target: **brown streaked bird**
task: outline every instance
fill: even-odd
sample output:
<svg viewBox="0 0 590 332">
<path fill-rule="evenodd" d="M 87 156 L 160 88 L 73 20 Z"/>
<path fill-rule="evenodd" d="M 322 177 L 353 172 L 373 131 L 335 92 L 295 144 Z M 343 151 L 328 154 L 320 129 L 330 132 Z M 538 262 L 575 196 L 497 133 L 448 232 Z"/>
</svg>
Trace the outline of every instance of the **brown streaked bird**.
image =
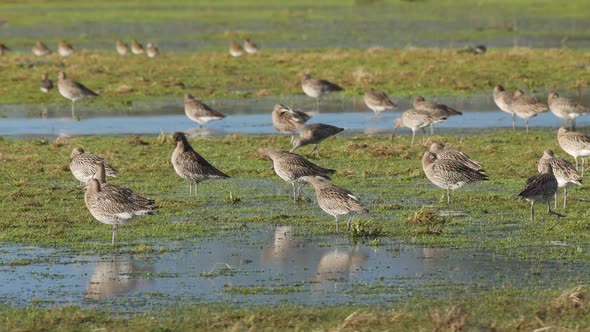
<svg viewBox="0 0 590 332">
<path fill-rule="evenodd" d="M 430 152 L 435 154 L 438 159 L 451 159 L 456 160 L 464 164 L 470 168 L 477 171 L 481 170 L 482 164 L 479 162 L 472 159 L 467 155 L 461 151 L 447 147 L 442 143 L 434 142 L 436 143 L 432 143 L 429 149 Z"/>
<path fill-rule="evenodd" d="M 42 76 L 42 80 L 40 86 L 40 90 L 45 93 L 47 93 L 53 89 L 53 81 L 48 78 L 48 74 L 46 73 L 45 72 Z"/>
<path fill-rule="evenodd" d="M 240 45 L 234 40 L 233 39 L 230 43 L 229 51 L 231 56 L 235 57 L 239 57 L 243 55 L 244 51 Z"/>
<path fill-rule="evenodd" d="M 67 57 L 72 55 L 75 52 L 74 49 L 71 44 L 70 44 L 64 40 L 60 40 L 58 43 L 58 54 L 63 57 Z"/>
<path fill-rule="evenodd" d="M 73 80 L 67 78 L 65 72 L 58 72 L 58 89 L 61 95 L 67 99 L 71 100 L 72 104 L 72 118 L 76 117 L 75 116 L 75 102 L 79 100 L 84 98 L 97 96 L 99 95 L 82 84 Z"/>
<path fill-rule="evenodd" d="M 495 104 L 504 112 L 511 114 L 512 118 L 512 126 L 514 132 L 516 123 L 516 114 L 512 110 L 510 106 L 512 102 L 513 97 L 513 93 L 506 91 L 502 85 L 496 85 L 493 90 L 493 95 Z"/>
<path fill-rule="evenodd" d="M 310 144 L 316 145 L 311 153 L 315 152 L 317 157 L 319 158 L 318 146 L 320 142 L 329 137 L 335 135 L 344 130 L 344 128 L 340 128 L 332 125 L 318 123 L 316 124 L 309 124 L 302 127 L 299 134 L 298 138 L 294 139 L 292 143 L 293 147 L 290 151 L 291 153 L 298 148 Z"/>
<path fill-rule="evenodd" d="M 312 176 L 307 178 L 307 182 L 315 189 L 318 204 L 323 211 L 335 218 L 336 222 L 336 232 L 338 232 L 338 217 L 342 215 L 347 215 L 354 212 L 369 212 L 368 208 L 361 203 L 359 199 L 348 190 L 331 184 L 322 179 L 321 179 Z M 347 220 L 347 230 L 350 230 L 350 216 Z"/>
<path fill-rule="evenodd" d="M 469 183 L 488 180 L 487 176 L 480 171 L 475 170 L 456 160 L 450 159 L 438 159 L 434 153 L 428 151 L 424 153 L 422 160 L 422 167 L 427 178 L 438 187 L 447 190 L 447 203 L 450 203 L 450 191 L 458 189 Z"/>
<path fill-rule="evenodd" d="M 155 200 L 149 199 L 137 194 L 129 189 L 107 183 L 106 176 L 105 161 L 96 161 L 95 164 L 95 173 L 93 177 L 98 180 L 101 186 L 102 190 L 107 191 L 113 191 L 117 194 L 125 197 L 144 206 L 155 207 Z"/>
<path fill-rule="evenodd" d="M 305 112 L 288 107 L 281 104 L 276 104 L 272 112 L 272 117 L 273 127 L 280 133 L 287 134 L 291 134 L 291 139 L 290 143 L 293 144 L 294 138 L 295 140 L 294 133 L 306 124 L 304 123 L 312 117 Z"/>
<path fill-rule="evenodd" d="M 5 44 L 1 43 L 0 44 L 0 56 L 4 55 L 5 54 L 9 51 L 10 51 L 10 47 L 9 49 Z"/>
<path fill-rule="evenodd" d="M 174 169 L 179 176 L 189 182 L 189 194 L 192 194 L 193 182 L 195 187 L 195 196 L 198 192 L 198 183 L 206 180 L 215 179 L 224 179 L 230 177 L 219 170 L 212 165 L 193 149 L 184 133 L 180 132 L 175 132 L 172 137 L 176 144 L 175 150 L 173 151 L 171 159 Z"/>
<path fill-rule="evenodd" d="M 292 185 L 293 189 L 293 194 L 294 204 L 297 200 L 297 198 L 300 194 L 300 189 L 306 182 L 308 177 L 320 177 L 327 180 L 331 180 L 330 176 L 336 172 L 335 170 L 323 168 L 314 164 L 303 157 L 299 155 L 285 151 L 269 148 L 258 148 L 258 154 L 263 158 L 272 161 L 272 165 L 275 172 L 280 178 Z M 298 183 L 302 184 L 296 188 L 294 183 Z"/>
<path fill-rule="evenodd" d="M 382 91 L 371 88 L 364 93 L 363 99 L 367 107 L 370 109 L 378 116 L 382 113 L 381 112 L 389 109 L 393 109 L 398 106 Z"/>
<path fill-rule="evenodd" d="M 326 80 L 313 78 L 310 75 L 306 74 L 303 77 L 301 84 L 303 92 L 308 96 L 316 99 L 316 108 L 319 112 L 319 105 L 321 97 L 330 93 L 344 90 L 343 88 L 336 84 Z"/>
<path fill-rule="evenodd" d="M 446 105 L 433 102 L 427 102 L 423 97 L 419 96 L 413 100 L 413 108 L 421 111 L 425 111 L 436 117 L 441 118 L 446 118 L 452 116 L 458 115 L 462 115 L 462 113 Z M 433 122 L 430 126 L 431 130 L 431 135 L 433 135 Z"/>
<path fill-rule="evenodd" d="M 159 54 L 159 50 L 153 43 L 149 42 L 148 42 L 146 46 L 146 53 L 149 58 L 154 58 Z"/>
<path fill-rule="evenodd" d="M 562 217 L 564 216 L 551 210 L 550 205 L 550 201 L 558 190 L 558 182 L 552 171 L 551 163 L 543 163 L 541 166 L 541 171 L 539 174 L 532 176 L 527 179 L 523 190 L 517 195 L 520 197 L 530 202 L 531 202 L 531 222 L 534 222 L 534 206 L 536 202 L 547 202 L 548 213 Z"/>
<path fill-rule="evenodd" d="M 117 53 L 121 55 L 124 55 L 128 54 L 129 50 L 129 49 L 128 45 L 121 40 L 116 40 L 115 46 L 116 48 Z"/>
<path fill-rule="evenodd" d="M 429 112 L 412 109 L 404 111 L 401 117 L 394 120 L 394 127 L 392 135 L 392 142 L 396 132 L 399 127 L 404 127 L 408 128 L 412 130 L 412 137 L 411 146 L 414 142 L 416 130 L 421 129 L 425 133 L 424 128 L 433 124 L 445 121 L 447 117 L 437 117 L 429 113 Z"/>
<path fill-rule="evenodd" d="M 81 147 L 77 147 L 72 150 L 70 157 L 69 164 L 70 170 L 76 179 L 78 179 L 82 184 L 86 184 L 96 173 L 96 163 L 100 163 L 104 165 L 105 173 L 108 176 L 116 177 L 118 171 L 113 167 L 103 158 L 93 154 L 85 152 Z"/>
<path fill-rule="evenodd" d="M 111 190 L 103 190 L 98 180 L 93 178 L 89 181 L 87 190 L 85 196 L 85 202 L 89 211 L 95 219 L 102 223 L 112 225 L 112 245 L 114 245 L 119 225 L 128 223 L 132 219 L 137 216 L 149 215 L 153 214 L 155 206 L 146 204 L 142 201 L 138 201 L 117 191 Z"/>
<path fill-rule="evenodd" d="M 33 54 L 36 56 L 45 56 L 51 54 L 52 51 L 42 42 L 41 41 L 37 41 L 35 46 L 32 49 Z"/>
<path fill-rule="evenodd" d="M 590 113 L 590 108 L 584 106 L 572 99 L 564 97 L 561 97 L 557 92 L 553 92 L 548 95 L 548 105 L 551 112 L 556 116 L 564 120 L 566 123 L 571 121 L 572 128 L 573 127 L 575 119 L 578 116 Z"/>
<path fill-rule="evenodd" d="M 139 55 L 144 53 L 144 49 L 142 44 L 140 43 L 134 38 L 131 43 L 131 50 L 134 55 Z"/>
<path fill-rule="evenodd" d="M 532 117 L 536 116 L 541 113 L 548 112 L 548 107 L 534 98 L 526 95 L 522 90 L 518 89 L 513 94 L 512 102 L 510 103 L 510 108 L 516 115 L 525 120 L 525 126 L 527 134 L 528 132 L 528 120 Z"/>
<path fill-rule="evenodd" d="M 578 173 L 574 166 L 567 160 L 555 156 L 553 150 L 545 150 L 543 155 L 539 161 L 538 168 L 540 174 L 543 170 L 545 162 L 551 164 L 552 171 L 558 183 L 558 188 L 564 188 L 563 209 L 566 209 L 567 191 L 568 186 L 575 184 L 576 185 L 582 185 L 582 177 Z M 557 208 L 557 190 L 555 196 L 555 208 Z"/>
<path fill-rule="evenodd" d="M 258 52 L 259 49 L 257 45 L 249 39 L 246 39 L 243 44 L 243 48 L 246 52 L 250 54 L 254 54 Z"/>
<path fill-rule="evenodd" d="M 560 127 L 557 133 L 557 138 L 559 146 L 567 153 L 575 158 L 576 165 L 576 169 L 581 173 L 583 179 L 586 161 L 586 157 L 590 156 L 590 136 L 583 133 L 571 131 L 564 127 Z M 581 171 L 579 170 L 578 157 L 581 157 L 582 160 Z"/>
<path fill-rule="evenodd" d="M 200 128 L 202 128 L 202 125 L 210 121 L 225 119 L 225 115 L 211 108 L 207 105 L 198 100 L 191 94 L 185 94 L 184 104 L 185 112 L 188 118 L 198 123 Z"/>
</svg>

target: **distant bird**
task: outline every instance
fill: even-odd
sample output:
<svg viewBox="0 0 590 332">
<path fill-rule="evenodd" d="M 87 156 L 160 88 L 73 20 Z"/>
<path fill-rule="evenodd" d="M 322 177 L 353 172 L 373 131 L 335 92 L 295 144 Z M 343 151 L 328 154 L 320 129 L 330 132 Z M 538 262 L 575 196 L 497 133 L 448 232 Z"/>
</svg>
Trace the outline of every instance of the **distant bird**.
<svg viewBox="0 0 590 332">
<path fill-rule="evenodd" d="M 146 52 L 148 57 L 150 58 L 154 58 L 159 54 L 159 50 L 153 43 L 149 42 L 148 42 L 146 48 Z"/>
<path fill-rule="evenodd" d="M 312 176 L 307 178 L 307 182 L 315 189 L 318 204 L 323 211 L 335 217 L 336 221 L 336 232 L 338 232 L 338 216 L 343 215 L 347 215 L 353 212 L 369 212 L 368 208 L 363 205 L 357 197 L 352 194 L 349 190 L 333 185 L 321 179 Z M 347 221 L 347 230 L 350 230 L 350 216 Z"/>
<path fill-rule="evenodd" d="M 558 93 L 553 92 L 549 94 L 548 99 L 548 105 L 551 112 L 556 116 L 564 120 L 566 123 L 571 121 L 572 128 L 573 127 L 575 119 L 578 116 L 590 113 L 590 108 L 582 105 L 574 100 L 564 97 L 560 97 Z"/>
<path fill-rule="evenodd" d="M 247 53 L 252 54 L 257 53 L 258 51 L 258 46 L 253 42 L 249 39 L 247 39 L 244 41 L 243 48 Z"/>
<path fill-rule="evenodd" d="M 116 40 L 116 42 L 115 44 L 117 53 L 121 55 L 125 55 L 128 54 L 129 50 L 129 48 L 127 44 L 120 40 Z"/>
<path fill-rule="evenodd" d="M 555 212 L 550 209 L 550 201 L 556 193 L 558 188 L 558 182 L 552 171 L 551 163 L 543 163 L 541 167 L 541 171 L 539 174 L 532 176 L 527 179 L 523 190 L 517 195 L 520 197 L 530 202 L 531 202 L 531 222 L 534 222 L 534 206 L 536 202 L 546 202 L 547 204 L 549 214 L 554 214 L 558 216 L 564 216 Z"/>
<path fill-rule="evenodd" d="M 412 129 L 412 138 L 411 145 L 413 145 L 415 137 L 415 133 L 417 129 L 421 129 L 425 133 L 424 128 L 433 124 L 445 121 L 447 117 L 438 117 L 425 111 L 421 111 L 413 109 L 411 109 L 402 113 L 401 117 L 394 120 L 394 127 L 392 135 L 392 142 L 398 127 L 406 127 Z"/>
<path fill-rule="evenodd" d="M 452 116 L 458 115 L 462 115 L 462 113 L 446 105 L 433 102 L 427 102 L 423 97 L 419 96 L 413 100 L 413 109 L 421 111 L 425 111 L 438 118 L 446 118 Z M 433 122 L 430 126 L 431 130 L 431 136 L 433 133 Z"/>
<path fill-rule="evenodd" d="M 330 176 L 336 172 L 335 170 L 323 168 L 314 164 L 303 157 L 297 154 L 270 148 L 258 148 L 258 154 L 263 158 L 272 161 L 272 165 L 275 172 L 280 178 L 292 185 L 294 204 L 300 194 L 300 189 L 306 182 L 309 177 L 320 177 L 327 180 L 331 180 Z M 299 183 L 302 185 L 299 185 L 296 190 L 295 183 Z"/>
<path fill-rule="evenodd" d="M 51 54 L 51 50 L 42 42 L 41 41 L 37 41 L 35 46 L 32 49 L 33 54 L 37 56 L 45 56 Z"/>
<path fill-rule="evenodd" d="M 113 167 L 103 158 L 91 153 L 86 153 L 81 147 L 77 147 L 72 150 L 70 157 L 69 166 L 70 170 L 76 179 L 85 184 L 96 174 L 96 163 L 100 163 L 104 165 L 105 173 L 108 176 L 116 177 L 118 171 Z"/>
<path fill-rule="evenodd" d="M 424 173 L 429 180 L 438 187 L 447 190 L 447 203 L 450 203 L 450 190 L 456 190 L 468 183 L 488 180 L 487 176 L 480 171 L 475 170 L 456 160 L 450 159 L 438 159 L 434 153 L 428 151 L 424 153 L 422 160 L 422 165 Z"/>
<path fill-rule="evenodd" d="M 494 101 L 496 104 L 502 111 L 512 115 L 512 126 L 514 132 L 516 123 L 516 114 L 512 110 L 510 106 L 512 102 L 513 97 L 513 93 L 506 91 L 502 85 L 496 85 L 493 91 Z"/>
<path fill-rule="evenodd" d="M 293 109 L 289 107 L 285 106 L 281 104 L 276 104 L 272 112 L 272 117 L 273 127 L 280 133 L 287 134 L 291 134 L 291 145 L 294 141 L 294 133 L 305 125 L 305 122 L 309 120 L 312 117 L 302 111 Z"/>
<path fill-rule="evenodd" d="M 58 43 L 58 54 L 63 57 L 67 57 L 73 54 L 74 53 L 74 49 L 71 44 L 70 44 L 64 40 L 60 40 Z"/>
<path fill-rule="evenodd" d="M 112 225 L 112 245 L 114 245 L 119 225 L 127 223 L 136 216 L 149 215 L 153 213 L 155 207 L 152 205 L 145 204 L 121 193 L 117 191 L 109 190 L 103 190 L 97 179 L 90 179 L 88 187 L 85 196 L 85 202 L 89 211 L 95 219 L 102 223 Z"/>
<path fill-rule="evenodd" d="M 98 180 L 101 186 L 102 190 L 107 191 L 111 191 L 115 192 L 115 194 L 123 196 L 135 202 L 144 206 L 150 206 L 155 208 L 155 201 L 144 197 L 135 193 L 129 189 L 107 183 L 106 178 L 105 161 L 99 161 L 95 163 L 95 171 L 94 178 Z"/>
<path fill-rule="evenodd" d="M 131 50 L 134 55 L 139 55 L 144 53 L 144 49 L 142 44 L 137 41 L 136 39 L 132 39 L 131 46 Z"/>
<path fill-rule="evenodd" d="M 292 143 L 293 147 L 290 151 L 291 152 L 302 146 L 310 144 L 314 144 L 315 146 L 312 152 L 316 152 L 316 157 L 320 158 L 319 157 L 318 146 L 320 142 L 329 137 L 335 135 L 344 130 L 344 128 L 341 128 L 330 125 L 318 123 L 319 124 L 309 124 L 302 127 L 300 131 L 299 137 L 295 139 Z"/>
<path fill-rule="evenodd" d="M 393 109 L 398 106 L 382 91 L 371 88 L 365 92 L 363 99 L 367 107 L 370 109 L 378 116 L 384 111 L 388 109 Z"/>
<path fill-rule="evenodd" d="M 240 45 L 234 40 L 233 39 L 230 43 L 229 51 L 231 56 L 235 57 L 239 57 L 243 55 L 244 51 Z"/>
<path fill-rule="evenodd" d="M 557 181 L 559 188 L 564 188 L 563 206 L 564 210 L 566 208 L 567 192 L 567 187 L 571 185 L 571 184 L 582 185 L 582 177 L 578 173 L 574 166 L 567 160 L 555 156 L 553 150 L 545 150 L 543 155 L 539 161 L 538 166 L 538 172 L 543 172 L 544 164 L 549 163 L 551 166 L 553 174 Z M 555 208 L 557 208 L 557 190 L 555 196 Z"/>
<path fill-rule="evenodd" d="M 306 74 L 303 78 L 301 83 L 302 89 L 307 96 L 314 98 L 316 98 L 316 109 L 319 110 L 319 105 L 321 97 L 330 93 L 339 91 L 343 91 L 344 89 L 338 85 L 333 83 L 326 80 L 313 78 L 310 75 Z"/>
<path fill-rule="evenodd" d="M 61 95 L 67 99 L 71 100 L 72 104 L 72 118 L 76 117 L 75 116 L 75 102 L 79 100 L 84 98 L 98 96 L 98 94 L 94 92 L 82 84 L 67 78 L 65 72 L 58 72 L 58 89 Z"/>
<path fill-rule="evenodd" d="M 175 132 L 172 137 L 176 144 L 175 150 L 173 152 L 171 159 L 174 169 L 179 176 L 189 182 L 189 194 L 192 194 L 192 187 L 194 182 L 195 190 L 195 196 L 198 192 L 198 183 L 206 180 L 215 179 L 224 179 L 230 177 L 213 166 L 192 148 L 184 133 L 180 132 Z"/>
<path fill-rule="evenodd" d="M 581 170 L 581 175 L 583 179 L 585 166 L 586 157 L 590 156 L 590 136 L 583 133 L 578 132 L 570 131 L 564 127 L 560 127 L 557 133 L 557 138 L 559 146 L 567 153 L 575 158 L 576 165 L 576 169 L 580 173 L 578 161 L 578 157 L 581 157 L 582 161 Z"/>
<path fill-rule="evenodd" d="M 211 108 L 205 104 L 198 100 L 194 98 L 193 94 L 185 94 L 184 104 L 185 112 L 188 118 L 198 123 L 200 128 L 202 128 L 202 125 L 210 121 L 225 119 L 225 115 Z"/>
<path fill-rule="evenodd" d="M 464 153 L 458 150 L 446 147 L 444 144 L 435 142 L 436 143 L 432 143 L 429 149 L 430 152 L 435 154 L 438 159 L 450 159 L 458 161 L 470 168 L 477 171 L 481 170 L 482 166 L 480 162 L 474 160 Z"/>
<path fill-rule="evenodd" d="M 516 115 L 525 120 L 525 126 L 527 134 L 528 132 L 528 120 L 532 117 L 536 116 L 541 113 L 548 111 L 548 107 L 536 99 L 529 96 L 525 95 L 523 91 L 517 88 L 513 95 L 512 101 L 510 105 L 510 108 Z"/>
<path fill-rule="evenodd" d="M 467 46 L 463 49 L 458 51 L 461 53 L 470 53 L 478 55 L 485 54 L 487 51 L 487 47 L 484 45 L 479 45 L 475 46 Z"/>
<path fill-rule="evenodd" d="M 0 56 L 4 55 L 5 54 L 9 51 L 10 51 L 10 47 L 9 49 L 5 44 L 1 43 L 0 44 Z"/>
<path fill-rule="evenodd" d="M 45 93 L 47 93 L 53 89 L 53 81 L 48 78 L 48 74 L 46 73 L 45 72 L 42 76 L 42 80 L 40 86 L 40 90 Z"/>
</svg>

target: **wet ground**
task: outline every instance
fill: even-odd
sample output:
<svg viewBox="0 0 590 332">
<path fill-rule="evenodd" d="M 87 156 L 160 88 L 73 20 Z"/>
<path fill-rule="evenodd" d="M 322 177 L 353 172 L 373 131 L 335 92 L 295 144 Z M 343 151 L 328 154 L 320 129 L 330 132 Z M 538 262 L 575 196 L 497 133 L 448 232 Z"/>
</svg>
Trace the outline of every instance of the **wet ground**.
<svg viewBox="0 0 590 332">
<path fill-rule="evenodd" d="M 33 304 L 45 306 L 72 304 L 85 307 L 108 308 L 124 311 L 141 311 L 172 306 L 178 303 L 196 303 L 227 302 L 250 305 L 283 303 L 300 304 L 330 304 L 389 303 L 402 302 L 411 296 L 446 297 L 465 292 L 472 293 L 505 287 L 530 290 L 562 287 L 575 282 L 587 282 L 589 267 L 585 264 L 554 261 L 528 261 L 501 257 L 473 250 L 442 249 L 401 245 L 394 242 L 383 242 L 378 247 L 353 243 L 343 236 L 311 237 L 300 235 L 297 228 L 290 226 L 277 226 L 248 229 L 224 237 L 204 239 L 192 243 L 166 242 L 158 244 L 170 252 L 150 254 L 112 254 L 103 256 L 74 254 L 67 251 L 25 246 L 0 246 L 1 257 L 0 272 L 0 302 L 18 306 Z M 129 232 L 132 225 L 121 229 Z"/>
</svg>

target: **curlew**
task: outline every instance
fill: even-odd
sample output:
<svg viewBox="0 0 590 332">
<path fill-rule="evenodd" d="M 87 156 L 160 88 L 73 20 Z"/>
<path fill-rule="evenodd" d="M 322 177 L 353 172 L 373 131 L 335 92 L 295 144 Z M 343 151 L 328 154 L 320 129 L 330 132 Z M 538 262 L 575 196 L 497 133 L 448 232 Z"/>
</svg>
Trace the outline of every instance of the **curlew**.
<svg viewBox="0 0 590 332">
<path fill-rule="evenodd" d="M 456 160 L 450 159 L 438 159 L 434 153 L 428 151 L 424 153 L 422 160 L 422 165 L 425 175 L 432 183 L 440 188 L 447 190 L 447 203 L 450 203 L 450 190 L 456 190 L 468 183 L 488 180 L 487 176 L 480 171 L 475 170 Z"/>
<path fill-rule="evenodd" d="M 234 40 L 233 39 L 230 43 L 229 51 L 231 56 L 235 57 L 239 57 L 243 55 L 244 51 L 240 45 Z"/>
<path fill-rule="evenodd" d="M 301 82 L 302 89 L 307 96 L 311 97 L 316 99 L 316 108 L 319 112 L 319 105 L 321 97 L 330 93 L 339 91 L 343 91 L 344 89 L 338 85 L 333 83 L 326 80 L 313 78 L 309 75 L 305 74 Z"/>
<path fill-rule="evenodd" d="M 424 128 L 433 124 L 445 121 L 447 117 L 437 117 L 425 111 L 421 111 L 413 109 L 411 109 L 402 113 L 401 117 L 394 120 L 394 127 L 391 140 L 393 141 L 396 132 L 399 127 L 404 127 L 408 128 L 412 130 L 412 137 L 411 146 L 414 142 L 416 130 L 421 129 L 425 134 Z"/>
<path fill-rule="evenodd" d="M 142 44 L 140 43 L 134 38 L 131 43 L 131 50 L 134 55 L 139 55 L 144 53 L 144 49 Z"/>
<path fill-rule="evenodd" d="M 550 205 L 550 201 L 556 193 L 558 188 L 558 182 L 552 171 L 551 163 L 543 163 L 541 167 L 541 171 L 539 174 L 532 176 L 527 179 L 523 190 L 517 195 L 520 197 L 530 202 L 531 202 L 531 221 L 534 222 L 534 206 L 536 202 L 546 202 L 547 204 L 549 214 L 554 214 L 558 216 L 564 216 L 551 210 Z"/>
<path fill-rule="evenodd" d="M 215 179 L 224 179 L 230 177 L 219 170 L 212 165 L 193 149 L 184 133 L 180 132 L 175 132 L 172 137 L 176 144 L 176 146 L 172 154 L 171 160 L 176 173 L 182 178 L 189 182 L 189 194 L 192 194 L 192 187 L 194 182 L 195 190 L 195 196 L 198 192 L 198 183 L 206 180 Z"/>
<path fill-rule="evenodd" d="M 202 128 L 202 125 L 210 121 L 225 119 L 225 115 L 209 107 L 209 106 L 194 98 L 193 94 L 186 94 L 184 100 L 184 105 L 185 113 L 189 119 L 193 120 L 199 124 L 199 128 Z"/>
<path fill-rule="evenodd" d="M 382 91 L 371 88 L 364 93 L 363 99 L 367 107 L 373 111 L 377 115 L 375 116 L 380 116 L 381 112 L 389 109 L 393 109 L 398 106 Z"/>
<path fill-rule="evenodd" d="M 144 206 L 150 206 L 155 208 L 155 201 L 144 197 L 135 193 L 130 189 L 110 184 L 106 182 L 106 176 L 105 161 L 99 161 L 95 163 L 95 173 L 93 177 L 97 179 L 101 186 L 102 190 L 107 191 L 112 191 L 119 195 L 123 196 L 135 202 Z"/>
<path fill-rule="evenodd" d="M 512 102 L 513 97 L 513 93 L 506 91 L 502 85 L 496 85 L 493 90 L 493 95 L 495 104 L 504 112 L 511 114 L 512 118 L 512 128 L 514 132 L 516 123 L 516 114 L 512 110 L 510 106 Z"/>
<path fill-rule="evenodd" d="M 116 40 L 115 45 L 116 50 L 118 54 L 123 55 L 124 55 L 128 54 L 129 50 L 129 49 L 128 45 L 121 40 Z"/>
<path fill-rule="evenodd" d="M 32 49 L 33 54 L 36 56 L 45 56 L 51 54 L 51 50 L 42 42 L 41 41 L 37 41 L 35 46 Z"/>
<path fill-rule="evenodd" d="M 368 208 L 361 203 L 359 199 L 348 190 L 331 184 L 321 179 L 312 176 L 307 178 L 307 182 L 314 188 L 318 204 L 323 211 L 335 218 L 336 222 L 336 232 L 338 232 L 338 217 L 342 215 L 347 215 L 354 212 L 369 212 Z M 347 220 L 347 232 L 350 228 L 350 216 Z"/>
<path fill-rule="evenodd" d="M 552 171 L 558 183 L 558 188 L 564 188 L 563 206 L 564 210 L 566 208 L 567 192 L 567 187 L 573 184 L 582 185 L 582 177 L 578 173 L 573 165 L 568 161 L 554 155 L 553 150 L 545 150 L 543 155 L 539 161 L 538 168 L 539 173 L 543 172 L 544 164 L 548 163 L 551 165 Z M 557 190 L 555 196 L 555 208 L 557 208 Z"/>
<path fill-rule="evenodd" d="M 341 128 L 330 125 L 324 124 L 318 123 L 320 124 L 309 124 L 302 127 L 299 134 L 299 137 L 292 141 L 293 148 L 289 151 L 292 152 L 298 148 L 310 144 L 314 144 L 315 146 L 312 152 L 315 152 L 317 157 L 319 158 L 318 146 L 320 142 L 327 138 L 337 134 L 345 129 Z"/>
<path fill-rule="evenodd" d="M 61 95 L 67 99 L 71 100 L 72 104 L 72 118 L 76 117 L 75 116 L 75 102 L 81 99 L 89 97 L 98 96 L 98 94 L 89 89 L 80 83 L 67 78 L 65 72 L 58 72 L 58 89 Z"/>
<path fill-rule="evenodd" d="M 146 46 L 146 53 L 149 58 L 154 58 L 159 54 L 159 50 L 153 43 L 149 42 L 148 42 Z"/>
<path fill-rule="evenodd" d="M 560 97 L 558 93 L 553 92 L 548 95 L 548 105 L 551 112 L 556 116 L 562 119 L 567 123 L 569 122 L 574 129 L 575 122 L 575 118 L 581 115 L 590 113 L 590 108 L 586 107 L 575 101 L 569 98 L 564 97 Z"/>
<path fill-rule="evenodd" d="M 85 152 L 82 148 L 77 147 L 72 150 L 70 157 L 69 164 L 70 170 L 76 179 L 85 184 L 92 178 L 96 172 L 96 163 L 100 163 L 104 165 L 105 173 L 108 176 L 116 177 L 118 171 L 114 168 L 103 158 L 93 154 Z"/>
<path fill-rule="evenodd" d="M 511 101 L 510 108 L 516 115 L 525 120 L 525 126 L 527 134 L 528 132 L 528 120 L 533 117 L 541 113 L 549 111 L 548 110 L 547 106 L 540 102 L 536 99 L 532 97 L 525 95 L 523 91 L 518 88 L 513 94 L 512 103 Z"/>
<path fill-rule="evenodd" d="M 292 185 L 293 189 L 293 194 L 294 204 L 297 200 L 297 198 L 300 194 L 301 187 L 306 183 L 308 177 L 320 177 L 327 180 L 331 180 L 330 176 L 336 172 L 335 170 L 323 168 L 312 163 L 300 155 L 288 152 L 270 148 L 258 148 L 258 154 L 263 158 L 272 161 L 272 165 L 275 172 L 280 178 Z M 298 183 L 302 184 L 296 188 L 294 183 Z"/>
<path fill-rule="evenodd" d="M 415 110 L 424 111 L 438 118 L 446 118 L 452 116 L 458 115 L 462 115 L 462 113 L 446 105 L 433 102 L 427 102 L 423 97 L 419 96 L 413 100 L 413 107 Z M 431 135 L 433 135 L 433 122 L 430 126 L 431 131 Z"/>
<path fill-rule="evenodd" d="M 291 139 L 290 143 L 293 144 L 294 140 L 294 133 L 306 124 L 304 123 L 312 117 L 305 112 L 288 107 L 281 104 L 276 104 L 272 112 L 272 117 L 273 127 L 280 133 L 287 134 L 291 134 Z"/>
<path fill-rule="evenodd" d="M 256 44 L 249 39 L 246 39 L 243 44 L 243 48 L 247 53 L 252 54 L 257 53 L 259 48 L 258 48 L 257 44 Z"/>
<path fill-rule="evenodd" d="M 585 166 L 586 157 L 590 156 L 590 136 L 579 132 L 570 131 L 564 127 L 558 128 L 557 137 L 558 143 L 561 148 L 567 153 L 575 158 L 576 166 L 576 170 L 580 172 L 579 168 L 578 157 L 581 157 L 582 161 L 581 166 L 581 175 L 583 179 Z"/>
<path fill-rule="evenodd" d="M 42 78 L 40 86 L 40 90 L 45 93 L 49 93 L 53 88 L 53 81 L 48 78 L 48 74 L 46 73 L 45 72 L 42 76 Z"/>
<path fill-rule="evenodd" d="M 467 155 L 461 151 L 454 149 L 446 147 L 443 143 L 432 143 L 429 149 L 430 152 L 435 154 L 438 159 L 449 159 L 456 160 L 462 163 L 468 167 L 474 170 L 479 171 L 482 167 L 481 163 L 472 159 Z"/>
<path fill-rule="evenodd" d="M 58 43 L 58 54 L 63 57 L 67 57 L 72 55 L 75 52 L 73 46 L 64 40 L 60 40 Z"/>
</svg>

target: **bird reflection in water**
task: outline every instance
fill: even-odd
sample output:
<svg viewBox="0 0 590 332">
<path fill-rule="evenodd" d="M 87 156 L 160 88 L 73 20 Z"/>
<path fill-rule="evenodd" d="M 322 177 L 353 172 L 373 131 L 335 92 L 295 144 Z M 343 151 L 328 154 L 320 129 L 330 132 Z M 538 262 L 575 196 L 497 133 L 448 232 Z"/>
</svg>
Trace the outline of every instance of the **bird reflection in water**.
<svg viewBox="0 0 590 332">
<path fill-rule="evenodd" d="M 149 281 L 142 278 L 139 274 L 147 272 L 152 272 L 152 268 L 139 265 L 129 260 L 125 260 L 114 258 L 112 260 L 97 262 L 93 274 L 90 279 L 87 288 L 83 294 L 83 300 L 104 300 L 112 298 L 122 294 L 130 292 L 142 286 L 147 285 Z"/>
</svg>

